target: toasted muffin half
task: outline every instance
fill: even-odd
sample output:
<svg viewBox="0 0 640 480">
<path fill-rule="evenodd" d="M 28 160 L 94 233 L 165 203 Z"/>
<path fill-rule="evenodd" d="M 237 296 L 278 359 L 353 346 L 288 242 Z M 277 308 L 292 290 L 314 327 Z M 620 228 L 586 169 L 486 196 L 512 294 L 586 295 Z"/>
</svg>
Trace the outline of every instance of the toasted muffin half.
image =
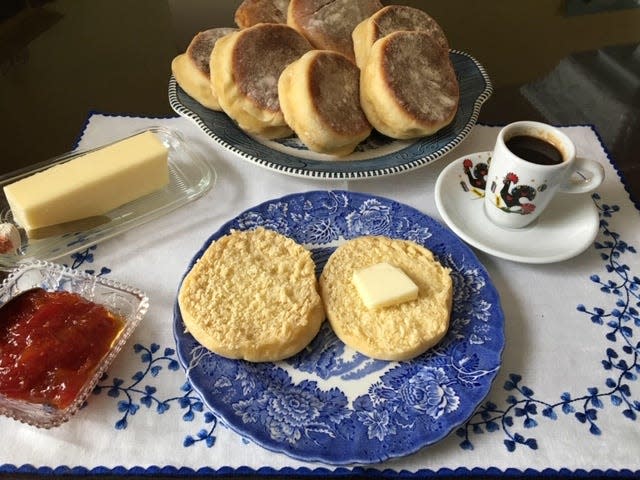
<svg viewBox="0 0 640 480">
<path fill-rule="evenodd" d="M 441 340 L 448 330 L 452 308 L 453 284 L 449 269 L 442 266 L 429 250 L 414 242 L 379 236 L 365 236 L 347 241 L 335 250 L 328 260 L 320 277 L 321 292 L 327 317 L 335 333 L 346 345 L 372 358 L 384 360 L 407 360 L 422 354 Z M 416 299 L 385 307 L 370 309 L 366 307 L 353 281 L 354 272 L 381 262 L 385 262 L 401 269 L 418 287 L 418 295 Z"/>
<path fill-rule="evenodd" d="M 216 354 L 233 359 L 242 359 L 253 362 L 276 361 L 289 357 L 299 352 L 315 337 L 325 317 L 322 302 L 319 296 L 314 264 L 309 251 L 286 236 L 261 227 L 253 230 L 234 231 L 212 243 L 186 275 L 179 290 L 178 303 L 183 320 L 187 329 L 199 343 Z"/>
</svg>

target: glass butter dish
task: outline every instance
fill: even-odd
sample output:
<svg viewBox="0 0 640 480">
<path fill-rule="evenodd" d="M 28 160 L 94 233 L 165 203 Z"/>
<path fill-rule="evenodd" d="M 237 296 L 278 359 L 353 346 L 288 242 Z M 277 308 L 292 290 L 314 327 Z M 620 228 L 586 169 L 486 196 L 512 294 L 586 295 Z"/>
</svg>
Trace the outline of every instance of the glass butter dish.
<svg viewBox="0 0 640 480">
<path fill-rule="evenodd" d="M 148 310 L 149 300 L 144 292 L 104 277 L 99 277 L 52 263 L 36 260 L 23 263 L 9 273 L 0 286 L 0 363 L 3 369 L 0 373 L 0 414 L 40 428 L 51 428 L 68 421 L 83 405 L 99 380 L 111 364 Z M 110 334 L 105 336 L 105 324 L 109 324 Z M 61 297 L 71 301 L 62 304 Z"/>
<path fill-rule="evenodd" d="M 0 254 L 0 270 L 8 271 L 19 263 L 33 259 L 49 261 L 75 252 L 157 218 L 202 196 L 215 184 L 216 174 L 214 167 L 189 147 L 182 133 L 163 127 L 152 127 L 135 132 L 132 136 L 149 130 L 158 137 L 168 150 L 169 184 L 162 189 L 125 204 L 103 215 L 91 217 L 76 221 L 44 228 L 29 236 L 15 221 L 4 193 L 3 187 L 21 179 L 101 148 L 106 145 L 91 150 L 75 151 L 53 158 L 29 168 L 13 172 L 0 177 L 0 223 L 10 223 L 17 227 L 20 235 L 20 244 L 15 253 Z"/>
</svg>

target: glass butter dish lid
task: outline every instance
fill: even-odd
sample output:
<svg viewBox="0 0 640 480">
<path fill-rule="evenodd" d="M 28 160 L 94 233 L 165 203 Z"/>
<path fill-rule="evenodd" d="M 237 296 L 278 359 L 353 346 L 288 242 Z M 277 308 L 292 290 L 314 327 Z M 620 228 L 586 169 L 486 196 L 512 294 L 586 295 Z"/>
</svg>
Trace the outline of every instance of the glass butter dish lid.
<svg viewBox="0 0 640 480">
<path fill-rule="evenodd" d="M 212 165 L 190 148 L 181 133 L 164 127 L 151 127 L 137 132 L 130 136 L 137 135 L 145 131 L 152 131 L 168 150 L 169 184 L 161 189 L 125 204 L 102 215 L 44 228 L 29 235 L 15 221 L 3 189 L 7 185 L 44 170 L 107 146 L 104 145 L 95 149 L 70 152 L 38 164 L 30 168 L 16 171 L 0 177 L 0 223 L 9 223 L 17 227 L 20 237 L 20 244 L 15 252 L 0 254 L 0 270 L 7 271 L 24 261 L 34 259 L 49 261 L 75 252 L 159 217 L 202 196 L 215 184 L 216 172 Z"/>
</svg>

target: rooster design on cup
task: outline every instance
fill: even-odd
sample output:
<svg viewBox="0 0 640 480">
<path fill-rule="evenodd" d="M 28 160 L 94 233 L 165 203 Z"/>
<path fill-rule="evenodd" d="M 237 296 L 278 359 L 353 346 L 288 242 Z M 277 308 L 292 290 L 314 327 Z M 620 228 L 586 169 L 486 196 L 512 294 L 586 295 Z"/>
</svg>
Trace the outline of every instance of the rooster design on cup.
<svg viewBox="0 0 640 480">
<path fill-rule="evenodd" d="M 486 187 L 486 180 L 485 178 L 488 173 L 488 164 L 483 162 L 476 164 L 474 168 L 473 163 L 470 159 L 465 159 L 463 163 L 463 168 L 466 175 L 469 183 L 472 187 L 484 190 Z"/>
<path fill-rule="evenodd" d="M 508 172 L 503 179 L 503 185 L 496 198 L 496 205 L 502 210 L 509 213 L 518 213 L 524 215 L 532 213 L 536 207 L 532 202 L 536 196 L 536 189 L 528 185 L 516 185 L 519 181 L 518 176 L 512 172 Z M 492 182 L 491 190 L 494 194 L 497 187 L 496 182 Z M 523 198 L 530 202 L 522 202 Z"/>
<path fill-rule="evenodd" d="M 538 191 L 542 191 L 546 189 L 546 184 L 542 185 L 537 190 L 533 187 L 528 185 L 516 185 L 520 182 L 517 174 L 513 172 L 508 172 L 503 179 L 501 189 L 497 191 L 498 183 L 495 179 L 491 184 L 490 189 L 491 193 L 495 195 L 495 203 L 498 208 L 508 213 L 515 213 L 523 215 L 532 213 L 537 207 L 532 203 Z M 489 165 L 491 161 L 491 156 L 487 160 L 475 163 L 469 158 L 465 159 L 462 164 L 462 171 L 460 185 L 465 192 L 473 193 L 475 198 L 481 198 L 485 196 L 488 187 L 487 180 Z"/>
</svg>

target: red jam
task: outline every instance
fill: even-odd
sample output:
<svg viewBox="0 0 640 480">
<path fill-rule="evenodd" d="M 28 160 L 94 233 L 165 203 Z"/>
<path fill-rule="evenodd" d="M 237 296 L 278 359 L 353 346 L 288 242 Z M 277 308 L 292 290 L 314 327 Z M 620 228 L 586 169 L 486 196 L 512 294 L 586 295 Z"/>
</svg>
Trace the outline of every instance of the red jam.
<svg viewBox="0 0 640 480">
<path fill-rule="evenodd" d="M 99 363 L 108 352 L 114 340 L 123 327 L 123 320 L 110 312 L 104 307 L 86 299 L 77 294 L 63 291 L 49 292 L 42 289 L 33 289 L 19 295 L 0 308 L 0 395 L 9 398 L 50 405 L 62 410 L 72 403 L 87 380 L 91 377 Z"/>
</svg>

